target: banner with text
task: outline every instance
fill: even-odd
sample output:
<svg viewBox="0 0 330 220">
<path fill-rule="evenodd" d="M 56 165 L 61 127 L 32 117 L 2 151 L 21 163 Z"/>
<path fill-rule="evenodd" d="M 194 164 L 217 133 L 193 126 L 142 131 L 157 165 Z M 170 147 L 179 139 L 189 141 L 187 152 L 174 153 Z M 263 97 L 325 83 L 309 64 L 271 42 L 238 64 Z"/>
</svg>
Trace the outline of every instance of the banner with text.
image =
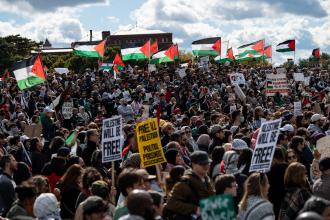
<svg viewBox="0 0 330 220">
<path fill-rule="evenodd" d="M 138 147 L 140 155 L 142 168 L 143 167 L 147 167 L 159 164 L 166 162 L 160 139 L 159 130 L 158 125 L 157 118 L 152 118 L 145 121 L 138 123 L 137 126 L 136 130 L 138 143 Z"/>
<path fill-rule="evenodd" d="M 103 120 L 102 135 L 102 162 L 105 163 L 113 161 L 120 160 L 121 158 L 122 135 L 122 117 L 120 116 L 116 116 L 111 118 L 105 119 Z"/>
<path fill-rule="evenodd" d="M 279 129 L 281 126 L 281 119 L 277 119 L 279 120 L 270 121 L 262 123 L 259 132 L 257 139 L 256 146 L 254 150 L 251 162 L 250 168 L 250 172 L 265 172 L 269 171 L 271 166 L 279 134 Z"/>
<path fill-rule="evenodd" d="M 288 87 L 287 78 L 285 74 L 269 74 L 267 75 L 266 76 L 266 95 L 269 96 L 273 96 L 278 92 L 282 95 L 288 95 L 288 91 L 289 91 Z"/>
</svg>

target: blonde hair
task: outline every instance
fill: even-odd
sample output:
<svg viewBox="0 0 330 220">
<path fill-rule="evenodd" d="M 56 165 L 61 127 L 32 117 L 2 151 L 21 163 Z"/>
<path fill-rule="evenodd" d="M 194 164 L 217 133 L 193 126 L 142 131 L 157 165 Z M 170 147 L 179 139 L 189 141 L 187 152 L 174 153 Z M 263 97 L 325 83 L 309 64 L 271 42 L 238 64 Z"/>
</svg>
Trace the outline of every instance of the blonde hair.
<svg viewBox="0 0 330 220">
<path fill-rule="evenodd" d="M 284 183 L 285 187 L 297 187 L 308 188 L 308 184 L 306 178 L 306 169 L 304 165 L 298 162 L 294 162 L 290 164 L 286 170 L 284 177 Z"/>
<path fill-rule="evenodd" d="M 247 209 L 247 201 L 250 195 L 251 196 L 257 196 L 267 199 L 267 195 L 264 194 L 263 187 L 265 187 L 267 183 L 268 185 L 268 180 L 266 174 L 262 173 L 252 173 L 248 178 L 245 183 L 245 191 L 241 201 L 240 200 L 239 207 L 240 209 L 245 210 Z"/>
</svg>

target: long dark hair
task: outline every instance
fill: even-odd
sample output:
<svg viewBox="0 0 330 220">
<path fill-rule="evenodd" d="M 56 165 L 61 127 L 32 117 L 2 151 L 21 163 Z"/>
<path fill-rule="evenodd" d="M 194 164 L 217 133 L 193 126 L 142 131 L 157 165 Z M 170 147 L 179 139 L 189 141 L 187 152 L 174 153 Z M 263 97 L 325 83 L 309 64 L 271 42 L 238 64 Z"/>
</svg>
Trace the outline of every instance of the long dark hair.
<svg viewBox="0 0 330 220">
<path fill-rule="evenodd" d="M 221 162 L 223 158 L 223 156 L 225 152 L 224 148 L 220 146 L 217 146 L 213 149 L 212 154 L 212 161 L 210 167 L 210 176 L 212 176 L 212 173 L 214 168 L 217 164 L 221 163 Z"/>
<path fill-rule="evenodd" d="M 76 187 L 79 188 L 79 186 L 77 182 L 77 179 L 81 176 L 83 172 L 83 168 L 79 165 L 77 164 L 73 164 L 64 174 L 60 180 L 59 185 L 61 192 L 65 192 L 67 190 L 72 187 Z"/>
</svg>

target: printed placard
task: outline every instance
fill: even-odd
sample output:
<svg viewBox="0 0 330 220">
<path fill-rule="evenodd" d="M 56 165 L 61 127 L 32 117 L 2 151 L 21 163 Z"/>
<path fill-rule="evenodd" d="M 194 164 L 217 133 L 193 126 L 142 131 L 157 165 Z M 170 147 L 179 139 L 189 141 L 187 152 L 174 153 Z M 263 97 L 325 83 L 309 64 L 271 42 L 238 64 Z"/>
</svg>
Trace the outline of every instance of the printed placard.
<svg viewBox="0 0 330 220">
<path fill-rule="evenodd" d="M 326 136 L 324 137 L 319 139 L 316 144 L 316 147 L 318 151 L 321 155 L 321 158 L 328 157 L 330 157 L 330 136 Z"/>
<path fill-rule="evenodd" d="M 111 118 L 105 119 L 103 120 L 102 135 L 102 162 L 104 163 L 119 160 L 121 159 L 122 134 L 122 117 L 120 116 L 116 116 Z"/>
<path fill-rule="evenodd" d="M 269 96 L 275 96 L 275 95 L 277 92 L 281 94 L 282 95 L 288 95 L 288 90 L 289 92 L 288 86 L 286 74 L 270 74 L 266 75 L 266 95 Z"/>
<path fill-rule="evenodd" d="M 262 123 L 257 139 L 256 146 L 254 150 L 251 162 L 250 168 L 250 172 L 265 172 L 269 171 L 271 166 L 276 146 L 276 145 L 280 130 L 279 129 L 281 126 L 281 119 L 276 120 Z"/>
<path fill-rule="evenodd" d="M 147 167 L 159 164 L 166 162 L 160 139 L 159 130 L 158 125 L 157 118 L 152 118 L 145 121 L 138 123 L 136 129 L 138 144 L 139 154 L 140 152 L 141 163 L 142 167 Z"/>
<path fill-rule="evenodd" d="M 73 106 L 73 102 L 64 102 L 62 108 L 62 114 L 64 118 L 65 119 L 69 119 L 71 118 L 73 114 L 72 115 Z"/>
<path fill-rule="evenodd" d="M 229 74 L 229 76 L 230 80 L 233 85 L 236 84 L 244 84 L 246 83 L 245 79 L 244 74 L 240 73 L 235 73 L 233 74 Z"/>
</svg>

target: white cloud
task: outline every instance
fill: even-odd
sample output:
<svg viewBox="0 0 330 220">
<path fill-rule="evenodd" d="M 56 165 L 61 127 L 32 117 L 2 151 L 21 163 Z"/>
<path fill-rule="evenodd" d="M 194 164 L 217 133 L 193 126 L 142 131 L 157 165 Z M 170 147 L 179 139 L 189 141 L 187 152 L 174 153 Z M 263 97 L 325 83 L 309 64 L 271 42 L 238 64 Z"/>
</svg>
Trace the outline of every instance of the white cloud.
<svg viewBox="0 0 330 220">
<path fill-rule="evenodd" d="M 118 18 L 114 16 L 108 16 L 107 19 L 112 22 L 117 23 L 119 22 L 119 18 Z"/>
</svg>

